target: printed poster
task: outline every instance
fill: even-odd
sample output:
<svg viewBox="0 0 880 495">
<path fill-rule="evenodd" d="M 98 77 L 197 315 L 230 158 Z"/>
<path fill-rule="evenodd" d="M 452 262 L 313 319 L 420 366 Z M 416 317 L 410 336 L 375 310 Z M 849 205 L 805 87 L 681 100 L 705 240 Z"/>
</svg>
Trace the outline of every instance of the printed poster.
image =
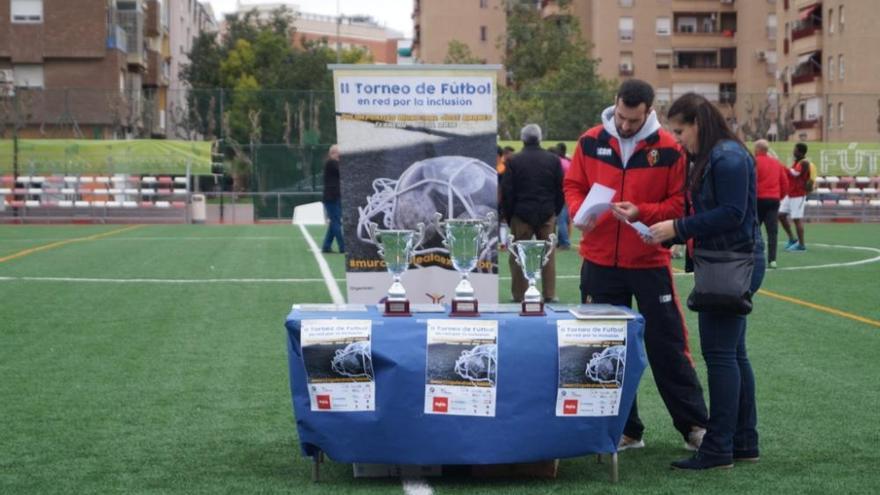
<svg viewBox="0 0 880 495">
<path fill-rule="evenodd" d="M 561 320 L 557 322 L 559 367 L 559 376 L 556 407 L 556 416 L 617 416 L 622 395 L 626 356 L 626 338 L 627 320 L 620 320 Z"/>
<path fill-rule="evenodd" d="M 309 319 L 302 321 L 300 336 L 303 360 L 307 377 L 307 383 L 311 408 L 312 412 L 340 412 L 375 411 L 375 382 L 371 351 L 371 320 Z"/>
<path fill-rule="evenodd" d="M 418 66 L 332 65 L 336 100 L 337 139 L 341 154 L 340 165 L 344 236 L 346 241 L 346 272 L 347 300 L 353 303 L 375 304 L 385 297 L 392 280 L 378 251 L 378 243 L 369 236 L 368 224 L 374 223 L 383 230 L 401 229 L 415 230 L 421 222 L 426 228 L 424 241 L 412 247 L 412 263 L 401 279 L 411 303 L 450 303 L 460 276 L 453 268 L 447 248 L 443 244 L 442 229 L 435 224 L 434 213 L 439 212 L 443 218 L 486 218 L 489 212 L 497 212 L 497 174 L 495 168 L 497 134 L 496 79 L 500 66 L 457 66 L 423 65 Z M 476 268 L 469 274 L 479 302 L 498 303 L 497 245 L 499 232 L 495 224 L 481 248 Z"/>
<path fill-rule="evenodd" d="M 495 417 L 496 404 L 498 322 L 493 320 L 468 320 L 428 319 L 427 324 L 427 346 L 425 400 L 425 414 Z"/>
</svg>

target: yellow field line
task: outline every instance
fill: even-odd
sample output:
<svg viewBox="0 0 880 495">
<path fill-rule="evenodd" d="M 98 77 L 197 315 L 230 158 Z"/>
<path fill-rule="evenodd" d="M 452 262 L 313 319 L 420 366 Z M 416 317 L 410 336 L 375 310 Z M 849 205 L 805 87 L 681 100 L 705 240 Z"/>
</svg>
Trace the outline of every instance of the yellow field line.
<svg viewBox="0 0 880 495">
<path fill-rule="evenodd" d="M 775 293 L 764 289 L 760 289 L 759 293 L 773 298 L 811 308 L 823 312 L 849 319 L 877 327 L 880 327 L 880 321 L 874 320 L 839 310 L 833 308 L 812 303 L 799 299 Z"/>
<path fill-rule="evenodd" d="M 23 257 L 34 253 L 56 248 L 72 243 L 95 240 L 140 228 L 143 225 L 134 225 L 98 234 L 77 238 L 69 239 L 52 243 L 23 250 L 0 258 L 0 263 Z"/>
</svg>

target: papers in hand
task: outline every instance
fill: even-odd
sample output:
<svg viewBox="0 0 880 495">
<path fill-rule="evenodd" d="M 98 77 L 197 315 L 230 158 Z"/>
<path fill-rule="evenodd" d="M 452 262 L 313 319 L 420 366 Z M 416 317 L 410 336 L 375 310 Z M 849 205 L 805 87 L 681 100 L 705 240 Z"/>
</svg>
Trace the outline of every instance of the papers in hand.
<svg viewBox="0 0 880 495">
<path fill-rule="evenodd" d="M 582 226 L 587 225 L 591 217 L 596 218 L 610 208 L 612 200 L 615 194 L 615 190 L 601 184 L 595 183 L 591 188 L 584 201 L 573 218 L 573 224 L 576 226 Z"/>
<path fill-rule="evenodd" d="M 652 239 L 652 235 L 648 226 L 643 223 L 639 221 L 634 222 L 626 221 L 626 224 L 636 230 L 644 241 L 648 242 Z"/>
</svg>

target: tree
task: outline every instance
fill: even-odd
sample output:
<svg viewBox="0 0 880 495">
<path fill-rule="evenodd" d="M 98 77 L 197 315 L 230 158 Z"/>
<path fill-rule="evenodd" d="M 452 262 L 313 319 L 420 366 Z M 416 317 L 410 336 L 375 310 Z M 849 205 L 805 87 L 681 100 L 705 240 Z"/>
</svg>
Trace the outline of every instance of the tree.
<svg viewBox="0 0 880 495">
<path fill-rule="evenodd" d="M 542 125 L 545 135 L 558 139 L 574 139 L 588 127 L 600 121 L 601 110 L 613 100 L 614 82 L 602 79 L 597 73 L 597 60 L 590 57 L 589 46 L 581 37 L 577 18 L 570 14 L 570 0 L 557 0 L 558 13 L 548 17 L 543 16 L 532 1 L 508 0 L 506 7 L 508 12 L 506 37 L 503 41 L 505 49 L 504 62 L 508 75 L 508 86 L 499 90 L 499 134 L 507 138 L 516 137 L 521 126 L 530 121 Z"/>
<path fill-rule="evenodd" d="M 485 64 L 487 60 L 476 57 L 471 51 L 470 47 L 465 43 L 454 39 L 449 42 L 446 55 L 443 64 Z"/>
</svg>

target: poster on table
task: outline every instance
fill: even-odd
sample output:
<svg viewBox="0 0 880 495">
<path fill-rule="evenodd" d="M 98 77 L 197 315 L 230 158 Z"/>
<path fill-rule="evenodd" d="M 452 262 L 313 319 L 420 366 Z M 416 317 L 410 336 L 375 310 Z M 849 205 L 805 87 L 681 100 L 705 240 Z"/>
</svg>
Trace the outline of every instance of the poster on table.
<svg viewBox="0 0 880 495">
<path fill-rule="evenodd" d="M 307 380 L 311 411 L 316 412 L 338 412 L 375 411 L 375 381 L 372 363 L 371 344 L 371 332 L 372 322 L 367 320 L 319 319 L 302 320 L 301 333 L 301 349 Z"/>
<path fill-rule="evenodd" d="M 340 168 L 344 236 L 346 245 L 346 278 L 348 303 L 376 303 L 385 297 L 392 280 L 378 251 L 377 242 L 369 236 L 368 226 L 372 221 L 381 229 L 416 229 L 419 222 L 426 225 L 424 241 L 413 247 L 412 266 L 403 274 L 402 282 L 412 303 L 450 303 L 460 276 L 454 269 L 434 218 L 435 211 L 444 218 L 485 218 L 489 212 L 497 212 L 497 175 L 494 167 L 497 145 L 496 79 L 500 66 L 421 65 L 417 66 L 331 65 L 334 79 L 337 139 L 341 155 Z M 479 301 L 489 303 L 498 302 L 497 254 L 498 230 L 496 225 L 479 251 L 479 259 L 470 279 Z"/>
<path fill-rule="evenodd" d="M 425 390 L 425 414 L 494 417 L 496 408 L 498 322 L 494 320 L 470 320 L 428 319 L 427 325 L 426 381 Z"/>
<path fill-rule="evenodd" d="M 561 320 L 557 322 L 559 371 L 556 410 L 556 416 L 617 416 L 621 399 L 626 359 L 626 338 L 627 322 L 624 318 L 617 320 Z"/>
</svg>

